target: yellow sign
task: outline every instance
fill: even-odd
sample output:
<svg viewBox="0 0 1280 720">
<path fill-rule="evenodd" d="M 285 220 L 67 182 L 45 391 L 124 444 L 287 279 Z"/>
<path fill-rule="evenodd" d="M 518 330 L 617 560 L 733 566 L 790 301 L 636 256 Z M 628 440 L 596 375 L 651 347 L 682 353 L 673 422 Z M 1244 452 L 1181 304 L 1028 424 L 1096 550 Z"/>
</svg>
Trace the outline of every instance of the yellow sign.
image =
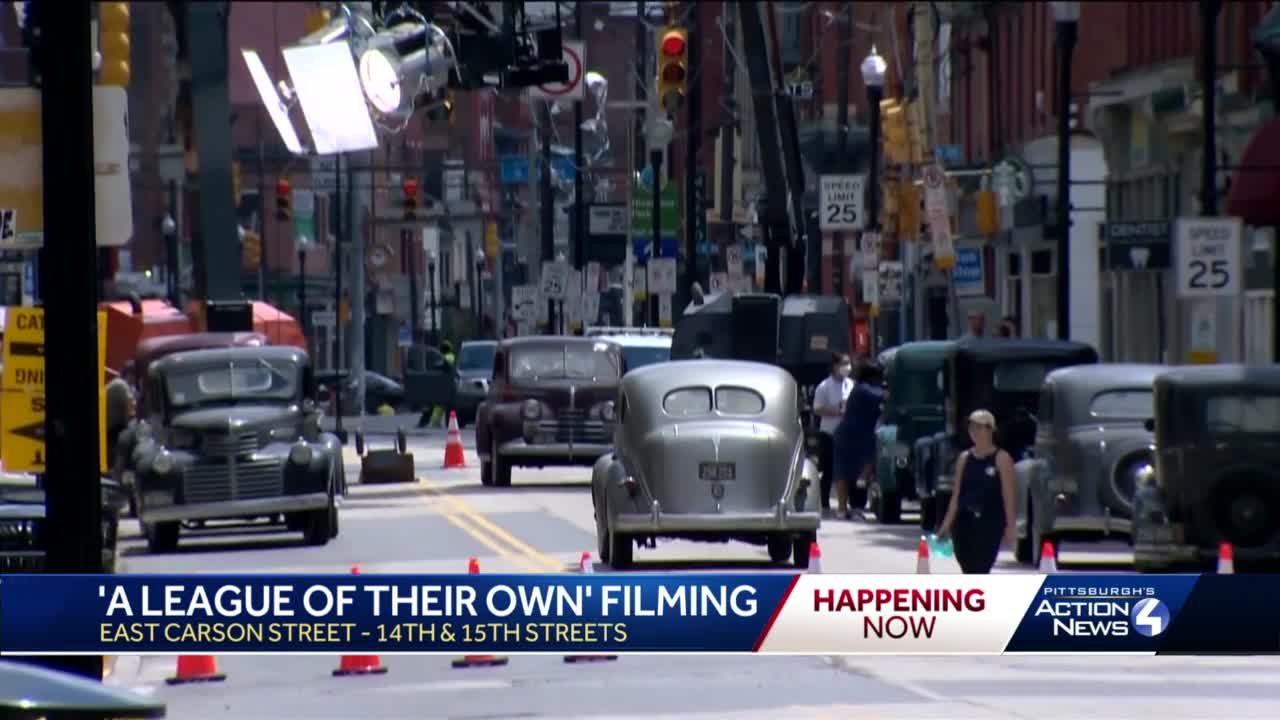
<svg viewBox="0 0 1280 720">
<path fill-rule="evenodd" d="M 0 164 L 5 170 L 0 176 L 0 247 L 8 249 L 39 248 L 43 240 L 43 203 L 41 97 L 38 89 L 24 88 L 0 88 Z"/>
<path fill-rule="evenodd" d="M 499 245 L 498 226 L 496 222 L 488 222 L 485 227 L 485 232 L 484 251 L 486 256 L 490 258 L 499 258 Z"/>
<path fill-rule="evenodd" d="M 40 473 L 45 471 L 45 346 L 44 313 L 42 308 L 9 307 L 7 313 L 3 352 L 4 362 L 2 397 L 0 404 L 0 456 L 6 471 Z M 100 466 L 103 472 L 107 471 L 104 365 L 106 348 L 106 313 L 99 311 L 98 316 L 98 395 Z"/>
</svg>

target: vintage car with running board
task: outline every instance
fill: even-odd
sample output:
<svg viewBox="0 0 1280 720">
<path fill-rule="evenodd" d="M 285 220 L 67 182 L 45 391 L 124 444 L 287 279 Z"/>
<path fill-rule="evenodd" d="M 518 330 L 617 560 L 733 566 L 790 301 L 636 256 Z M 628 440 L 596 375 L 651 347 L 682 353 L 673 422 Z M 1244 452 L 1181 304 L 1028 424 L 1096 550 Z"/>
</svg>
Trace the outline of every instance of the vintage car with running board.
<svg viewBox="0 0 1280 720">
<path fill-rule="evenodd" d="M 1135 568 L 1141 572 L 1212 569 L 1222 542 L 1232 544 L 1236 571 L 1262 569 L 1274 572 L 1280 557 L 1280 366 L 1213 365 L 1170 369 L 1155 380 L 1153 419 L 1147 423 L 1155 431 L 1155 470 L 1142 478 L 1135 498 L 1133 531 Z"/>
<path fill-rule="evenodd" d="M 1129 539 L 1136 482 L 1154 467 L 1153 435 L 1144 425 L 1152 413 L 1154 378 L 1171 368 L 1162 364 L 1087 364 L 1051 371 L 1042 386 L 1038 405 L 1035 441 L 1028 458 L 1016 462 L 1018 509 L 1016 559 L 1037 566 L 1046 540 L 1056 548 L 1059 541 L 1096 541 L 1117 536 Z"/>
<path fill-rule="evenodd" d="M 171 552 L 177 547 L 181 527 L 217 520 L 249 521 L 262 518 L 285 524 L 290 531 L 302 531 L 309 544 L 322 545 L 338 535 L 338 498 L 345 493 L 346 481 L 339 439 L 320 430 L 312 366 L 306 353 L 296 347 L 272 346 L 187 351 L 171 354 L 150 364 L 144 382 L 148 385 L 130 465 L 135 475 L 134 491 L 140 524 L 151 552 Z"/>
<path fill-rule="evenodd" d="M 626 365 L 620 346 L 606 340 L 569 336 L 529 336 L 504 339 L 495 351 L 493 377 L 487 398 L 477 407 L 476 445 L 481 464 L 481 483 L 485 486 L 509 487 L 514 467 L 591 466 L 612 448 L 614 421 L 614 399 Z"/>
<path fill-rule="evenodd" d="M 805 454 L 805 435 L 800 416 L 797 381 L 787 370 L 771 364 L 730 360 L 688 360 L 643 367 L 624 376 L 617 397 L 618 419 L 613 451 L 597 460 L 592 475 L 592 495 L 599 554 L 613 569 L 624 570 L 632 564 L 636 545 L 652 547 L 658 537 L 710 542 L 736 541 L 767 546 L 770 559 L 777 564 L 791 559 L 797 567 L 808 567 L 810 547 L 821 523 L 818 502 L 818 468 Z"/>
<path fill-rule="evenodd" d="M 952 341 L 918 341 L 904 344 L 881 354 L 878 360 L 885 370 L 887 391 L 881 423 L 876 431 L 877 458 L 874 477 L 867 491 L 870 508 L 879 523 L 891 525 L 900 521 L 903 500 L 919 500 L 921 504 L 921 527 L 932 528 L 936 516 L 932 498 L 917 498 L 917 466 L 913 449 L 918 439 L 931 436 L 943 428 L 942 369 Z"/>
</svg>

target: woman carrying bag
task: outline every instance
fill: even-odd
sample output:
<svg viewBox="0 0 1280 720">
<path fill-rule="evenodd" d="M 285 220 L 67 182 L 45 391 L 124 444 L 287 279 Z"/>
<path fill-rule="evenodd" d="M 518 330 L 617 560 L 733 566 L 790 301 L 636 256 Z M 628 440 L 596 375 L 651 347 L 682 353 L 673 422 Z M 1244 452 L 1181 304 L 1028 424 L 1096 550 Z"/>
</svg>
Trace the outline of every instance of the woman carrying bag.
<svg viewBox="0 0 1280 720">
<path fill-rule="evenodd" d="M 994 416 L 987 410 L 976 410 L 968 417 L 968 430 L 973 446 L 957 458 L 953 491 L 946 515 L 938 533 L 940 537 L 952 536 L 956 558 L 964 574 L 988 574 L 995 563 L 1002 543 L 1012 548 L 1016 542 L 1015 479 L 1012 456 L 995 445 L 994 438 L 996 427 Z"/>
</svg>

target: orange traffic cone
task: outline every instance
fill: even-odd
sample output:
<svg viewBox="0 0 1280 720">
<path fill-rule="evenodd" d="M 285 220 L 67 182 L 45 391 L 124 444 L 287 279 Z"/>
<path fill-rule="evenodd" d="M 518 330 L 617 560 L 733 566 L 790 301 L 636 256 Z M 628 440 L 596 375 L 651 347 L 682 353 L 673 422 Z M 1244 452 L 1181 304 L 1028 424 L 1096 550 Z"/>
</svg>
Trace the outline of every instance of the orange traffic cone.
<svg viewBox="0 0 1280 720">
<path fill-rule="evenodd" d="M 1052 541 L 1047 540 L 1042 543 L 1042 552 L 1038 570 L 1042 573 L 1057 573 L 1058 569 L 1056 561 L 1056 549 Z"/>
<path fill-rule="evenodd" d="M 809 562 L 808 573 L 813 574 L 822 574 L 822 557 L 819 543 L 815 540 L 810 543 L 809 552 Z"/>
<path fill-rule="evenodd" d="M 341 657 L 339 668 L 335 669 L 332 674 L 336 677 L 360 675 L 384 674 L 388 672 L 388 668 L 382 665 L 379 655 L 345 655 Z M 351 571 L 353 575 L 360 575 L 359 565 L 355 564 Z"/>
<path fill-rule="evenodd" d="M 1219 556 L 1217 570 L 1217 574 L 1234 574 L 1234 557 L 1233 546 L 1228 542 L 1221 542 L 1219 550 Z"/>
<path fill-rule="evenodd" d="M 930 565 L 930 551 L 927 538 L 922 536 L 918 544 L 917 555 L 917 574 L 931 574 Z"/>
<path fill-rule="evenodd" d="M 447 440 L 443 465 L 443 469 L 465 468 L 465 453 L 461 438 L 460 430 L 455 411 L 450 411 L 448 423 Z"/>
<path fill-rule="evenodd" d="M 564 656 L 563 661 L 567 663 L 601 662 L 608 661 L 617 661 L 618 655 L 600 654 L 577 654 Z M 591 552 L 583 552 L 580 557 L 579 570 L 580 574 L 593 574 L 593 563 Z"/>
<path fill-rule="evenodd" d="M 184 655 L 178 657 L 176 675 L 166 679 L 167 684 L 172 685 L 201 682 L 220 682 L 226 680 L 226 675 L 218 671 L 215 658 L 210 655 Z"/>
<path fill-rule="evenodd" d="M 482 666 L 504 666 L 508 664 L 508 658 L 504 656 L 488 655 L 467 655 L 459 659 L 454 660 L 451 664 L 453 668 L 462 668 Z M 470 557 L 468 564 L 468 574 L 480 574 L 478 558 Z M 456 417 L 451 414 L 451 433 L 456 432 Z"/>
</svg>

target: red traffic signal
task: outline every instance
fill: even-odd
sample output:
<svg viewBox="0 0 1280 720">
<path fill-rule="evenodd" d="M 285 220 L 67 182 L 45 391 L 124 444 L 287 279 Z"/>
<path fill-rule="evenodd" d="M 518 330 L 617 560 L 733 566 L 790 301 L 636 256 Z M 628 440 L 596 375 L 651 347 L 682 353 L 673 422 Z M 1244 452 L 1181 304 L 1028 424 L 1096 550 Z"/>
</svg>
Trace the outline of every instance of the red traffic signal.
<svg viewBox="0 0 1280 720">
<path fill-rule="evenodd" d="M 678 57 L 684 55 L 686 48 L 686 39 L 683 31 L 674 30 L 666 33 L 661 42 L 661 49 L 663 54 L 669 57 Z"/>
<path fill-rule="evenodd" d="M 276 194 L 279 196 L 288 196 L 292 190 L 289 181 L 284 178 L 279 178 L 276 184 Z"/>
<path fill-rule="evenodd" d="M 411 178 L 406 178 L 402 183 L 402 188 L 406 198 L 416 198 L 418 193 L 418 180 Z"/>
<path fill-rule="evenodd" d="M 662 82 L 665 84 L 680 84 L 684 82 L 686 74 L 684 66 L 677 64 L 672 64 L 662 69 Z"/>
</svg>

